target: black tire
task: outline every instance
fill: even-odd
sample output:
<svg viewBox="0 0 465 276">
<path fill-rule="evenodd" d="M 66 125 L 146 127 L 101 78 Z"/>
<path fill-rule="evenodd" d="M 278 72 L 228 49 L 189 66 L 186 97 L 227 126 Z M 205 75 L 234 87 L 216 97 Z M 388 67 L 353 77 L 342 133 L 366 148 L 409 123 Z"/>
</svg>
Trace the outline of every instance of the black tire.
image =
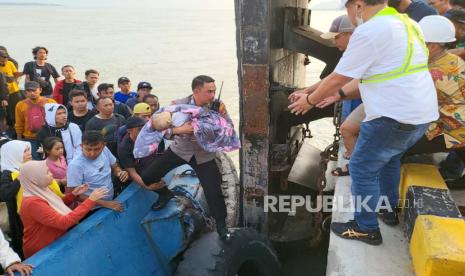
<svg viewBox="0 0 465 276">
<path fill-rule="evenodd" d="M 193 242 L 189 248 L 185 251 L 174 275 L 181 276 L 247 276 L 251 275 L 256 276 L 274 276 L 280 275 L 281 267 L 278 256 L 267 239 L 256 231 L 252 229 L 241 228 L 232 232 L 228 242 L 222 242 L 216 232 L 210 232 L 204 235 L 199 239 Z"/>
<path fill-rule="evenodd" d="M 223 194 L 225 198 L 225 202 L 227 211 L 227 216 L 226 221 L 227 227 L 231 228 L 238 227 L 239 219 L 239 214 L 240 184 L 239 179 L 233 160 L 225 153 L 216 153 L 216 162 L 218 166 L 220 172 L 222 176 L 222 182 L 221 186 Z"/>
</svg>

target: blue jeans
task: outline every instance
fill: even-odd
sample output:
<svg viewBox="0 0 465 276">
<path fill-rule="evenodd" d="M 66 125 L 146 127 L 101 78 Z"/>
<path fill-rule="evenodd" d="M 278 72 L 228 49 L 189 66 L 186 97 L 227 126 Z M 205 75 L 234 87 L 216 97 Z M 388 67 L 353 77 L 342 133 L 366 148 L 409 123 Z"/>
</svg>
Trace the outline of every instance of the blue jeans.
<svg viewBox="0 0 465 276">
<path fill-rule="evenodd" d="M 352 193 L 354 197 L 359 197 L 362 201 L 369 196 L 372 198 L 367 201 L 368 208 L 363 208 L 355 201 L 355 207 L 354 218 L 361 230 L 366 231 L 376 230 L 378 228 L 377 213 L 376 208 L 381 195 L 386 196 L 392 208 L 396 207 L 399 199 L 400 165 L 400 160 L 405 151 L 417 142 L 424 134 L 427 128 L 428 124 L 415 125 L 404 125 L 390 118 L 384 117 L 361 123 L 360 133 L 354 150 L 351 157 L 349 169 L 352 180 Z"/>
<path fill-rule="evenodd" d="M 359 99 L 355 99 L 353 100 L 343 100 L 343 102 L 341 114 L 341 120 L 344 121 L 348 116 L 356 107 L 362 103 L 363 102 Z"/>
</svg>

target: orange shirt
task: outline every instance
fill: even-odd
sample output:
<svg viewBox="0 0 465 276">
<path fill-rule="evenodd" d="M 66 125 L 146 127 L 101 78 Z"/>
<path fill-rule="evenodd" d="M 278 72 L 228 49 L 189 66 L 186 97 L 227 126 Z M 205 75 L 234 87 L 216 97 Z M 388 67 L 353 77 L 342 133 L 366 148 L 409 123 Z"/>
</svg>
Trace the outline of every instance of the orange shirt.
<svg viewBox="0 0 465 276">
<path fill-rule="evenodd" d="M 26 100 L 23 100 L 17 103 L 15 110 L 15 127 L 16 133 L 23 136 L 23 138 L 31 139 L 35 139 L 37 135 L 37 133 L 31 131 L 28 127 L 27 115 L 27 111 L 29 106 L 25 101 Z M 41 97 L 37 100 L 42 102 L 43 106 L 47 103 L 56 103 L 55 100 L 49 98 Z"/>
<path fill-rule="evenodd" d="M 20 216 L 24 226 L 23 245 L 23 250 L 25 258 L 28 258 L 43 248 L 47 246 L 65 234 L 69 228 L 77 224 L 80 220 L 86 216 L 91 209 L 95 206 L 95 202 L 89 199 L 87 199 L 75 209 L 67 215 L 62 215 L 50 206 L 47 201 L 37 196 L 32 196 L 30 197 L 24 197 L 20 210 Z M 62 200 L 67 204 L 74 202 L 75 196 L 71 194 L 67 194 Z"/>
</svg>

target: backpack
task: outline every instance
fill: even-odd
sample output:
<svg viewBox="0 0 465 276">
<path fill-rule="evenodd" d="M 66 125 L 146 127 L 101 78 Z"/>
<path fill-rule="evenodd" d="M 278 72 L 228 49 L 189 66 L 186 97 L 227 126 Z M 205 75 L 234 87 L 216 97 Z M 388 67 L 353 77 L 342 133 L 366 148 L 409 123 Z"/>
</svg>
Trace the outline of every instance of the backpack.
<svg viewBox="0 0 465 276">
<path fill-rule="evenodd" d="M 37 133 L 45 123 L 45 118 L 44 99 L 39 99 L 39 100 L 35 105 L 30 99 L 26 99 L 25 101 L 28 106 L 28 110 L 27 108 L 26 113 L 28 127 L 31 132 Z"/>
</svg>

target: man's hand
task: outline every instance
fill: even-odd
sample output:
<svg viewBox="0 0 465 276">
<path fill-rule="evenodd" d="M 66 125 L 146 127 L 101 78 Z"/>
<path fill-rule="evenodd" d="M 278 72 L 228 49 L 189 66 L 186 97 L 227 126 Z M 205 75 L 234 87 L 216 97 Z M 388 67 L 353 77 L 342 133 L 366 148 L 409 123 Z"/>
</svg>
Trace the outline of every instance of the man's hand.
<svg viewBox="0 0 465 276">
<path fill-rule="evenodd" d="M 6 272 L 8 275 L 9 276 L 14 276 L 14 273 L 17 272 L 22 276 L 26 275 L 29 276 L 32 274 L 32 266 L 28 264 L 16 263 L 14 263 L 6 268 Z"/>
<path fill-rule="evenodd" d="M 78 196 L 83 194 L 88 191 L 89 187 L 89 185 L 87 184 L 83 184 L 75 188 L 72 192 L 73 195 L 77 197 Z"/>
<path fill-rule="evenodd" d="M 6 100 L 2 100 L 1 103 L 2 108 L 3 107 L 7 107 L 8 105 L 8 101 Z"/>
<path fill-rule="evenodd" d="M 174 128 L 173 129 L 173 134 L 177 135 L 180 134 L 193 134 L 193 128 L 191 124 L 191 122 L 187 122 L 182 125 L 182 126 Z"/>
<path fill-rule="evenodd" d="M 326 98 L 317 104 L 316 103 L 316 107 L 320 108 L 324 108 L 340 100 L 340 96 L 338 95 L 334 95 L 336 96 L 330 96 Z"/>
<path fill-rule="evenodd" d="M 121 212 L 124 210 L 122 204 L 119 202 L 115 200 L 110 200 L 112 201 L 103 201 L 100 205 L 103 207 L 114 210 L 114 211 Z"/>
<path fill-rule="evenodd" d="M 223 115 L 227 113 L 225 105 L 223 102 L 221 102 L 219 108 L 219 112 L 222 116 Z"/>
<path fill-rule="evenodd" d="M 151 184 L 146 186 L 146 189 L 151 191 L 155 191 L 160 189 L 164 187 L 166 183 L 162 180 L 160 182 L 154 183 Z"/>
<path fill-rule="evenodd" d="M 117 175 L 118 179 L 122 182 L 126 182 L 127 181 L 129 177 L 128 172 L 124 170 L 120 170 Z"/>
<path fill-rule="evenodd" d="M 306 94 L 304 95 L 308 94 L 308 91 L 305 89 L 299 89 L 301 90 L 297 90 L 290 94 L 288 98 L 291 103 L 292 101 L 292 103 L 296 101 L 298 97 L 296 96 L 300 94 Z"/>
<path fill-rule="evenodd" d="M 296 115 L 303 115 L 307 113 L 313 106 L 309 105 L 307 101 L 307 98 L 308 94 L 307 94 L 299 93 L 301 94 L 296 94 L 296 100 L 290 105 L 288 107 L 290 110 L 290 112 Z"/>
</svg>

